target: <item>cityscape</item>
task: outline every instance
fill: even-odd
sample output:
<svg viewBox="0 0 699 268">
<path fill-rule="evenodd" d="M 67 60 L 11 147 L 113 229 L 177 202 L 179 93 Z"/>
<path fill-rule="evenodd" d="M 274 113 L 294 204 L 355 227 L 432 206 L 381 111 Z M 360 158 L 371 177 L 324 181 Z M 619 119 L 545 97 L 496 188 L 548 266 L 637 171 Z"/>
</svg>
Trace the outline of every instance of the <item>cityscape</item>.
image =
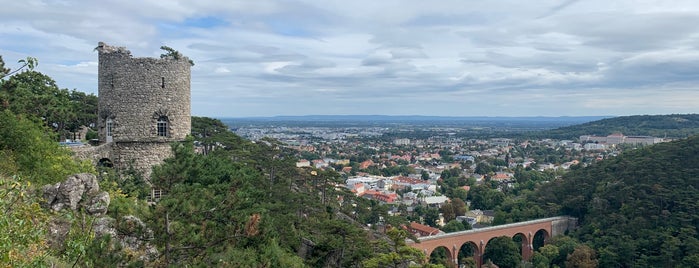
<svg viewBox="0 0 699 268">
<path fill-rule="evenodd" d="M 699 4 L 692 1 L 510 0 L 480 1 L 321 1 L 317 0 L 145 1 L 28 0 L 3 2 L 0 19 L 0 267 L 275 267 L 424 268 L 699 267 L 699 79 L 698 72 Z"/>
</svg>

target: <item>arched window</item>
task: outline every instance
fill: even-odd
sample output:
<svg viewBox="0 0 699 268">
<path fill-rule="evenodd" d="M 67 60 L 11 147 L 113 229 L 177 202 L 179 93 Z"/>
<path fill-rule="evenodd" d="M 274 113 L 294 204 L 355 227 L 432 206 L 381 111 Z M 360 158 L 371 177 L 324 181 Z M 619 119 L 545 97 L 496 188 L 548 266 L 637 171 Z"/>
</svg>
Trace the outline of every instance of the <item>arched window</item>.
<svg viewBox="0 0 699 268">
<path fill-rule="evenodd" d="M 167 137 L 168 135 L 168 130 L 167 132 L 168 126 L 168 117 L 166 116 L 161 116 L 158 118 L 157 125 L 157 135 L 160 136 Z"/>
<path fill-rule="evenodd" d="M 106 142 L 112 142 L 113 138 L 113 121 L 111 118 L 107 118 L 106 121 Z"/>
</svg>

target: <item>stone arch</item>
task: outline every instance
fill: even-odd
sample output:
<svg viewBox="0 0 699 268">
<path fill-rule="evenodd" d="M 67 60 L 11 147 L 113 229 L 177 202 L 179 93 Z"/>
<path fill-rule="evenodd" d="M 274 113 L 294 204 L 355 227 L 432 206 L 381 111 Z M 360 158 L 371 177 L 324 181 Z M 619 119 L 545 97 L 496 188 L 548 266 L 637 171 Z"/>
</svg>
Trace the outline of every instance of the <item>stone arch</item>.
<svg viewBox="0 0 699 268">
<path fill-rule="evenodd" d="M 457 263 L 459 267 L 466 264 L 465 259 L 472 259 L 475 265 L 477 266 L 479 265 L 480 257 L 482 254 L 481 249 L 475 241 L 468 241 L 463 243 L 456 253 L 457 257 Z"/>
<path fill-rule="evenodd" d="M 108 158 L 105 157 L 98 160 L 98 166 L 103 167 L 113 168 L 114 166 L 113 162 Z"/>
<path fill-rule="evenodd" d="M 547 230 L 543 229 L 540 229 L 535 232 L 533 236 L 532 241 L 533 250 L 535 251 L 546 244 L 547 244 L 550 238 L 550 235 Z"/>
</svg>

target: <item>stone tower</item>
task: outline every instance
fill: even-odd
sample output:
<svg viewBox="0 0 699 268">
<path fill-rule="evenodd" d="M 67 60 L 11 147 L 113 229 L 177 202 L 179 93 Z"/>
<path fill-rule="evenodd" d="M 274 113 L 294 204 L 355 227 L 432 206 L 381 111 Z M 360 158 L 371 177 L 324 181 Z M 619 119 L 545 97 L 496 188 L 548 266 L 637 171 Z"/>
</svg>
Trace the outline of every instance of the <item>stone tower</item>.
<svg viewBox="0 0 699 268">
<path fill-rule="evenodd" d="M 170 143 L 184 140 L 191 130 L 190 85 L 190 71 L 191 65 L 188 58 L 184 57 L 159 59 L 153 58 L 134 58 L 127 49 L 120 47 L 113 47 L 100 42 L 96 49 L 99 54 L 98 79 L 98 96 L 99 100 L 98 127 L 100 143 L 109 145 L 111 161 L 115 168 L 123 169 L 132 166 L 143 173 L 146 179 L 150 178 L 151 167 L 161 162 L 172 155 Z"/>
</svg>

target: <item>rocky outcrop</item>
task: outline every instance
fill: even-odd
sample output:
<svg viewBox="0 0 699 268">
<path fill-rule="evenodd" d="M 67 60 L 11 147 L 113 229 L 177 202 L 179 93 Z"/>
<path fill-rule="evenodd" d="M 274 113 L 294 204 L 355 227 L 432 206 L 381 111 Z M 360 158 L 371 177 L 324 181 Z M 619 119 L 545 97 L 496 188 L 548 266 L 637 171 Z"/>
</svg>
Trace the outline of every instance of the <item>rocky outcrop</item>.
<svg viewBox="0 0 699 268">
<path fill-rule="evenodd" d="M 100 192 L 98 181 L 95 175 L 86 173 L 82 173 L 69 176 L 65 181 L 50 185 L 46 185 L 42 187 L 44 201 L 43 206 L 48 209 L 59 211 L 65 208 L 68 208 L 74 211 L 78 211 L 82 210 L 87 212 L 91 215 L 100 216 L 105 214 L 110 202 L 110 198 L 108 192 Z"/>
<path fill-rule="evenodd" d="M 50 185 L 46 185 L 42 187 L 43 202 L 42 207 L 58 212 L 65 209 L 84 213 L 82 217 L 84 223 L 84 215 L 94 216 L 91 228 L 96 237 L 109 236 L 112 242 L 120 245 L 124 253 L 130 255 L 130 259 L 138 259 L 147 263 L 156 259 L 158 255 L 157 249 L 149 242 L 153 240 L 153 231 L 147 228 L 144 222 L 135 216 L 129 215 L 121 217 L 117 220 L 106 215 L 111 200 L 109 193 L 100 190 L 97 178 L 92 174 L 83 173 L 69 176 L 65 181 Z M 71 226 L 73 222 L 66 217 L 58 216 L 52 219 L 49 225 L 48 240 L 51 247 L 57 250 L 64 247 L 66 239 L 71 231 Z"/>
<path fill-rule="evenodd" d="M 96 220 L 93 225 L 94 232 L 97 237 L 106 235 L 110 236 L 127 252 L 139 260 L 147 262 L 155 260 L 160 252 L 150 243 L 154 237 L 153 231 L 148 228 L 140 219 L 132 215 L 122 216 L 118 221 L 110 217 L 103 217 Z"/>
</svg>

